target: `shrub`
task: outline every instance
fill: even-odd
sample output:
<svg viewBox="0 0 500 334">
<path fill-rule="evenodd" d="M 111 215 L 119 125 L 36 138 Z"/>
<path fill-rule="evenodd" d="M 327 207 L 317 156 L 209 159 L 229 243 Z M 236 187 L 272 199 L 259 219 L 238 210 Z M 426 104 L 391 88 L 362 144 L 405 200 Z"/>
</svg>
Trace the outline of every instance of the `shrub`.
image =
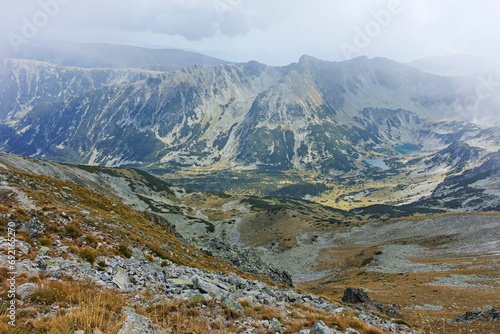
<svg viewBox="0 0 500 334">
<path fill-rule="evenodd" d="M 87 234 L 85 237 L 86 241 L 89 246 L 94 248 L 97 247 L 98 242 L 97 241 L 96 237 L 95 237 L 91 234 Z"/>
<path fill-rule="evenodd" d="M 132 254 L 128 247 L 123 243 L 119 243 L 116 248 L 118 252 L 122 254 L 124 257 L 129 258 L 133 255 Z"/>
<path fill-rule="evenodd" d="M 51 243 L 50 239 L 45 238 L 41 238 L 39 239 L 41 246 L 50 246 L 51 244 Z"/>
<path fill-rule="evenodd" d="M 69 223 L 64 226 L 64 232 L 66 236 L 73 238 L 77 238 L 81 236 L 82 234 L 81 228 L 79 223 L 74 221 L 74 222 Z"/>
<path fill-rule="evenodd" d="M 95 252 L 92 250 L 88 248 L 82 248 L 79 252 L 79 256 L 84 260 L 92 264 L 94 263 L 97 256 Z"/>
</svg>

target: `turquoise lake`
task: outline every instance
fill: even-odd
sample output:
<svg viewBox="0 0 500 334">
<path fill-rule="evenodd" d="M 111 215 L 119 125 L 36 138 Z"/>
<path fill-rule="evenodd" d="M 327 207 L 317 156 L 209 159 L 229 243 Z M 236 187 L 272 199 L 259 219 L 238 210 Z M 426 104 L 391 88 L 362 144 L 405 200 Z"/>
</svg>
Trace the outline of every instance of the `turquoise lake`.
<svg viewBox="0 0 500 334">
<path fill-rule="evenodd" d="M 405 144 L 403 145 L 402 145 L 394 147 L 395 148 L 393 149 L 402 154 L 409 155 L 421 154 L 422 152 L 419 150 L 417 145 L 411 144 Z"/>
</svg>

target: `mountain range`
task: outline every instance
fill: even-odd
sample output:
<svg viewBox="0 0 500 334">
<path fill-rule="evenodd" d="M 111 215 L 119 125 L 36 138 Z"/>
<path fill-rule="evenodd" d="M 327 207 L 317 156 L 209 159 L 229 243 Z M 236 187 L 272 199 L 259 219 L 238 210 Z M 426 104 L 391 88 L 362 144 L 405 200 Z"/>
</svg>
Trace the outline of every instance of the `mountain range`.
<svg viewBox="0 0 500 334">
<path fill-rule="evenodd" d="M 173 72 L 148 71 L 141 69 L 68 67 L 38 60 L 4 59 L 0 71 L 0 150 L 66 163 L 119 167 L 138 167 L 194 189 L 227 191 L 231 189 L 213 182 L 222 175 L 241 180 L 238 184 L 243 190 L 254 173 L 271 175 L 273 187 L 260 190 L 260 194 L 273 194 L 278 186 L 280 194 L 292 195 L 306 183 L 301 196 L 318 196 L 322 200 L 345 203 L 343 209 L 370 204 L 405 204 L 430 196 L 440 183 L 452 176 L 471 172 L 500 149 L 500 139 L 498 135 L 500 96 L 495 90 L 498 74 L 493 72 L 454 77 L 434 75 L 387 59 L 362 57 L 340 62 L 328 62 L 304 55 L 298 62 L 282 67 L 272 67 L 257 62 L 211 65 L 192 65 Z M 352 190 L 354 184 L 370 184 L 372 190 L 366 193 L 347 191 L 333 195 L 335 186 L 341 184 Z M 396 196 L 386 197 L 388 183 L 397 183 Z M 397 147 L 413 146 L 416 150 L 413 154 L 402 153 Z M 158 51 L 152 50 L 142 58 L 154 58 Z M 102 55 L 108 46 L 101 45 L 96 48 Z M 61 53 L 62 58 L 71 58 L 74 53 Z M 266 187 L 264 182 L 257 181 L 259 188 Z M 289 181 L 295 188 L 286 187 Z"/>
<path fill-rule="evenodd" d="M 497 327 L 490 320 L 499 310 L 490 306 L 498 288 L 498 215 L 500 199 L 500 95 L 497 90 L 499 74 L 468 57 L 429 59 L 403 64 L 387 59 L 362 57 L 335 63 L 306 56 L 287 66 L 273 67 L 258 62 L 232 63 L 178 50 L 153 50 L 111 45 L 85 45 L 74 48 L 63 44 L 25 51 L 19 57 L 0 60 L 0 222 L 4 228 L 13 221 L 22 222 L 21 246 L 34 248 L 23 261 L 47 277 L 45 268 L 74 277 L 91 277 L 116 290 L 133 287 L 147 298 L 145 289 L 188 299 L 189 310 L 178 304 L 190 316 L 203 308 L 192 300 L 202 292 L 207 310 L 228 302 L 221 292 L 244 296 L 245 322 L 253 313 L 259 327 L 271 328 L 261 305 L 284 301 L 288 312 L 282 319 L 288 331 L 296 333 L 287 317 L 301 319 L 308 306 L 321 305 L 328 315 L 333 309 L 327 300 L 340 300 L 343 291 L 355 291 L 367 301 L 361 289 L 345 290 L 351 286 L 364 286 L 381 302 L 364 302 L 359 318 L 373 325 L 371 311 L 405 319 L 378 322 L 376 331 L 405 332 L 407 319 L 431 330 L 475 307 L 482 320 L 465 325 L 447 322 L 446 328 L 489 331 Z M 218 269 L 289 286 L 295 284 L 306 291 L 323 295 L 325 300 L 312 295 L 278 292 L 257 281 L 236 282 L 234 276 L 209 273 Z M 357 324 L 360 333 L 373 333 L 370 328 Z M 158 309 L 151 310 L 152 303 L 143 314 L 152 317 Z M 177 265 L 189 265 L 178 274 Z M 243 285 L 257 287 L 247 293 Z M 340 330 L 348 328 L 332 322 Z"/>
<path fill-rule="evenodd" d="M 16 153 L 68 162 L 118 166 L 195 166 L 254 167 L 316 170 L 325 173 L 345 172 L 354 169 L 358 160 L 365 154 L 382 154 L 397 144 L 416 143 L 426 150 L 447 145 L 454 138 L 463 140 L 467 133 L 467 122 L 473 121 L 481 125 L 496 125 L 497 94 L 489 96 L 471 107 L 468 100 L 474 93 L 473 78 L 449 78 L 433 76 L 385 59 L 360 58 L 340 63 L 331 63 L 304 56 L 298 63 L 276 68 L 253 62 L 241 64 L 205 66 L 198 65 L 170 73 L 147 73 L 136 70 L 92 70 L 74 69 L 35 62 L 13 60 L 5 61 L 2 70 L 2 114 L 4 123 L 14 116 L 15 121 L 1 138 L 1 148 Z M 454 127 L 454 133 L 445 133 L 450 126 Z"/>
</svg>

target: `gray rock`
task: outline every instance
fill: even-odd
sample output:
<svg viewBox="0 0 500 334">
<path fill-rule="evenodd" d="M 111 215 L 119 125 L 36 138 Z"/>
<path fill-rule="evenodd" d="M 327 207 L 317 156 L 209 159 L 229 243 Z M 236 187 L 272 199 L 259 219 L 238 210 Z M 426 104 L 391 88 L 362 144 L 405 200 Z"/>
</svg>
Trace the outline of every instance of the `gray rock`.
<svg viewBox="0 0 500 334">
<path fill-rule="evenodd" d="M 245 312 L 243 307 L 234 296 L 231 295 L 227 295 L 222 298 L 222 302 L 230 309 L 239 313 L 240 314 L 244 314 L 244 312 Z"/>
<path fill-rule="evenodd" d="M 59 266 L 55 265 L 47 265 L 45 272 L 46 274 L 51 276 L 52 277 L 59 279 L 62 277 L 61 269 Z"/>
<path fill-rule="evenodd" d="M 117 267 L 118 270 L 114 277 L 113 276 L 112 282 L 117 285 L 119 289 L 127 289 L 130 285 L 131 283 L 128 275 L 121 267 Z"/>
<path fill-rule="evenodd" d="M 132 258 L 138 261 L 148 261 L 146 257 L 144 256 L 143 252 L 138 249 L 134 249 L 132 254 Z"/>
<path fill-rule="evenodd" d="M 21 300 L 23 300 L 30 295 L 36 290 L 37 286 L 36 284 L 32 283 L 24 283 L 16 288 L 16 293 L 19 294 Z"/>
<path fill-rule="evenodd" d="M 497 308 L 489 306 L 485 306 L 484 310 L 478 309 L 479 310 L 468 311 L 463 315 L 458 316 L 453 320 L 456 322 L 468 322 L 483 318 L 491 321 L 495 321 L 500 319 L 500 310 Z"/>
<path fill-rule="evenodd" d="M 228 291 L 230 290 L 230 286 L 227 285 L 219 281 L 220 282 L 215 283 L 217 284 L 215 285 L 223 290 Z"/>
<path fill-rule="evenodd" d="M 109 281 L 111 278 L 108 273 L 104 272 L 100 277 L 101 280 L 105 282 Z"/>
<path fill-rule="evenodd" d="M 219 288 L 215 285 L 199 277 L 196 277 L 193 279 L 194 287 L 198 289 L 202 292 L 208 293 L 215 296 L 220 295 L 222 295 L 223 291 L 223 290 Z"/>
<path fill-rule="evenodd" d="M 194 286 L 193 282 L 187 281 L 189 280 L 177 279 L 174 278 L 170 279 L 166 279 L 165 282 L 167 286 L 172 287 L 190 288 L 190 287 Z"/>
<path fill-rule="evenodd" d="M 48 247 L 44 246 L 40 248 L 38 252 L 39 254 L 46 255 L 49 251 L 50 249 Z"/>
<path fill-rule="evenodd" d="M 352 328 L 348 328 L 345 330 L 345 334 L 360 334 L 360 332 Z M 390 329 L 388 330 L 385 331 L 394 332 L 394 329 Z M 400 332 L 398 331 L 397 331 L 398 333 Z"/>
<path fill-rule="evenodd" d="M 246 281 L 235 274 L 234 273 L 230 273 L 226 275 L 227 277 L 227 282 L 231 285 L 233 285 L 239 288 L 246 286 Z"/>
<path fill-rule="evenodd" d="M 362 291 L 364 290 L 360 288 L 353 288 L 349 287 L 344 291 L 344 295 L 342 298 L 342 302 L 353 304 L 370 302 L 371 300 L 368 296 L 366 292 Z"/>
<path fill-rule="evenodd" d="M 123 323 L 122 327 L 118 333 L 119 334 L 142 334 L 161 333 L 162 331 L 161 327 L 152 324 L 150 320 L 146 316 L 139 315 L 134 312 L 129 312 L 126 318 Z"/>
<path fill-rule="evenodd" d="M 23 224 L 22 225 L 20 229 L 22 231 L 27 231 L 29 235 L 30 238 L 34 238 L 42 235 L 44 230 L 44 228 L 40 221 L 39 222 L 38 218 L 33 218 L 33 219 Z"/>
<path fill-rule="evenodd" d="M 268 329 L 274 333 L 281 333 L 282 329 L 281 323 L 275 318 L 273 318 L 270 324 Z"/>
<path fill-rule="evenodd" d="M 318 320 L 314 325 L 312 329 L 310 330 L 309 334 L 333 334 L 333 332 L 322 320 Z"/>
<path fill-rule="evenodd" d="M 209 238 L 207 239 L 201 239 L 196 241 L 197 247 L 202 251 L 207 254 L 230 262 L 238 268 L 247 272 L 266 276 L 278 283 L 289 286 L 293 286 L 291 277 L 287 272 L 278 270 L 264 263 L 258 255 L 254 251 L 238 247 L 234 245 L 229 245 L 218 240 Z M 235 283 L 229 282 L 231 284 Z"/>
<path fill-rule="evenodd" d="M 286 296 L 288 301 L 293 303 L 296 302 L 299 297 L 299 295 L 293 291 L 288 291 L 290 292 L 287 292 Z"/>
</svg>

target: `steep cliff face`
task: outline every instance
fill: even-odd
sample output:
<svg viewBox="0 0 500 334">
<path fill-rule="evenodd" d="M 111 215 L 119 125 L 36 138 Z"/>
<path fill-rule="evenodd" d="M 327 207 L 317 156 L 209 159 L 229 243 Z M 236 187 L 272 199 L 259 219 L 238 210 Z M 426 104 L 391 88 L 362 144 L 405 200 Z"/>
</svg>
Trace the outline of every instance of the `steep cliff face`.
<svg viewBox="0 0 500 334">
<path fill-rule="evenodd" d="M 475 168 L 467 170 L 457 175 L 452 175 L 446 178 L 433 192 L 431 196 L 422 199 L 418 204 L 430 207 L 440 207 L 457 211 L 500 211 L 500 151 L 495 153 L 487 155 L 482 164 Z M 469 147 L 468 149 L 469 154 L 474 154 Z"/>
<path fill-rule="evenodd" d="M 392 154 L 394 146 L 406 143 L 417 143 L 431 152 L 444 148 L 452 141 L 441 130 L 453 119 L 464 116 L 454 111 L 463 109 L 470 89 L 461 78 L 438 77 L 386 59 L 370 59 L 363 57 L 348 61 L 334 63 L 303 56 L 298 63 L 283 67 L 270 67 L 256 62 L 208 66 L 197 65 L 170 73 L 123 72 L 111 70 L 95 70 L 68 75 L 72 80 L 59 80 L 54 92 L 67 83 L 55 103 L 38 103 L 55 98 L 49 89 L 45 94 L 30 93 L 40 86 L 35 79 L 27 80 L 21 93 L 26 102 L 18 103 L 11 99 L 13 108 L 31 104 L 36 106 L 12 126 L 17 135 L 5 131 L 0 137 L 1 148 L 15 153 L 74 163 L 98 164 L 108 166 L 136 166 L 152 168 L 175 167 L 256 168 L 279 170 L 298 169 L 333 174 L 356 170 L 365 154 Z M 64 78 L 65 68 L 46 68 L 39 76 L 52 71 L 57 78 Z M 455 140 L 461 140 L 469 131 L 463 122 L 452 125 L 464 133 Z M 488 100 L 491 107 L 495 100 Z"/>
<path fill-rule="evenodd" d="M 34 106 L 38 104 L 63 100 L 87 91 L 100 88 L 105 85 L 128 83 L 146 79 L 156 74 L 152 72 L 130 69 L 85 69 L 73 67 L 66 67 L 39 61 L 20 59 L 6 59 L 0 61 L 0 122 L 19 119 L 23 116 Z"/>
</svg>

